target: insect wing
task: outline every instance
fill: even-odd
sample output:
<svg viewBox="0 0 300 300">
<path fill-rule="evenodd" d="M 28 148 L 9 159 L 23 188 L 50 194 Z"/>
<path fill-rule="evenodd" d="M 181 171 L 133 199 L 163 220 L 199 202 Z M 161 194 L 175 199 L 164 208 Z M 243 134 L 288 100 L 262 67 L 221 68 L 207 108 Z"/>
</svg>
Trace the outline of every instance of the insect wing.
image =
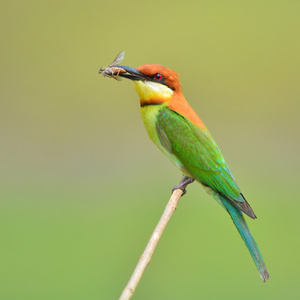
<svg viewBox="0 0 300 300">
<path fill-rule="evenodd" d="M 125 55 L 125 51 L 124 50 L 120 52 L 109 66 L 110 67 L 116 66 L 120 64 L 123 60 Z"/>
</svg>

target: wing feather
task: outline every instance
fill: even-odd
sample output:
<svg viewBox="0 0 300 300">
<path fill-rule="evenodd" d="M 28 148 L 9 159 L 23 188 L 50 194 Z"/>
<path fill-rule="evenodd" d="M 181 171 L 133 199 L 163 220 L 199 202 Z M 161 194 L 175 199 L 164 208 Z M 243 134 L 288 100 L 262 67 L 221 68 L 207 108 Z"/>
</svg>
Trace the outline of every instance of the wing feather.
<svg viewBox="0 0 300 300">
<path fill-rule="evenodd" d="M 212 138 L 208 130 L 203 131 L 201 128 L 193 124 L 181 115 L 171 110 L 167 107 L 163 107 L 158 114 L 156 126 L 159 138 L 164 148 L 177 157 L 189 172 L 196 179 L 205 186 L 207 186 L 225 197 L 241 210 L 251 217 L 255 219 L 255 214 L 243 196 L 230 171 L 226 164 L 223 156 L 217 145 Z"/>
</svg>

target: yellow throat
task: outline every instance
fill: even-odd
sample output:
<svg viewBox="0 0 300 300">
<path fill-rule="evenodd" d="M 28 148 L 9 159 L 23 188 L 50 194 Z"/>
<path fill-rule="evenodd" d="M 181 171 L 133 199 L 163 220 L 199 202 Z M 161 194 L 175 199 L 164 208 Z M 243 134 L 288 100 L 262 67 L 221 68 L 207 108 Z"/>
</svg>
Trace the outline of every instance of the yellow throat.
<svg viewBox="0 0 300 300">
<path fill-rule="evenodd" d="M 141 105 L 152 104 L 158 103 L 157 104 L 166 102 L 172 98 L 173 92 L 170 88 L 162 84 L 149 81 L 135 81 L 134 80 L 133 85 L 139 95 L 140 99 Z"/>
</svg>

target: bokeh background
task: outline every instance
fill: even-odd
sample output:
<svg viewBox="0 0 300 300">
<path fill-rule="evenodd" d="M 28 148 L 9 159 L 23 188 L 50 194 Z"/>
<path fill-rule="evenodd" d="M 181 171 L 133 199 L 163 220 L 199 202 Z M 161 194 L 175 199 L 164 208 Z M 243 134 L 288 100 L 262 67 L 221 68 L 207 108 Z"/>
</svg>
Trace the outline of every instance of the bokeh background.
<svg viewBox="0 0 300 300">
<path fill-rule="evenodd" d="M 217 141 L 242 191 L 258 216 L 258 220 L 248 222 L 264 256 L 271 278 L 266 284 L 262 283 L 251 258 L 229 217 L 219 205 L 196 183 L 189 186 L 188 193 L 180 202 L 132 299 L 299 299 L 300 235 L 299 169 L 300 49 L 300 1 L 135 1 L 32 1 L 2 1 L 0 13 L 1 48 L 0 151 L 1 170 L 0 191 L 0 299 L 117 299 L 128 280 L 169 198 L 171 189 L 182 175 L 155 147 L 148 138 L 140 117 L 138 96 L 128 81 L 118 82 L 98 74 L 99 66 L 107 66 L 120 50 L 126 50 L 124 64 L 133 67 L 147 63 L 162 64 L 180 73 L 185 96 L 210 130 Z"/>
</svg>

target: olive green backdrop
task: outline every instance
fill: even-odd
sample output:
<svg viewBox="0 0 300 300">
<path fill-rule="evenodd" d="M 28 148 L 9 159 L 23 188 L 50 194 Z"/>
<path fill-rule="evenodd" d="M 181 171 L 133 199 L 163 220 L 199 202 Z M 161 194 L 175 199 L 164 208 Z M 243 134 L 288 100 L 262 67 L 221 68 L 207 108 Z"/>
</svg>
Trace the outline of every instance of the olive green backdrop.
<svg viewBox="0 0 300 300">
<path fill-rule="evenodd" d="M 118 82 L 98 75 L 99 66 L 107 66 L 120 50 L 126 50 L 124 64 L 133 67 L 147 63 L 157 63 L 172 68 L 180 74 L 185 96 L 210 130 L 218 143 L 239 185 L 259 218 L 255 221 L 247 219 L 267 264 L 271 278 L 266 284 L 262 283 L 248 252 L 227 214 L 197 183 L 192 184 L 171 220 L 142 279 L 133 299 L 299 299 L 300 203 L 298 189 L 299 184 L 300 34 L 300 1 L 295 1 L 89 1 L 2 1 L 0 13 L 1 48 L 0 151 L 1 176 L 0 185 L 0 299 L 57 299 L 117 299 L 129 278 L 169 198 L 171 189 L 182 175 L 155 147 L 148 138 L 140 117 L 138 96 L 128 81 Z"/>
</svg>

